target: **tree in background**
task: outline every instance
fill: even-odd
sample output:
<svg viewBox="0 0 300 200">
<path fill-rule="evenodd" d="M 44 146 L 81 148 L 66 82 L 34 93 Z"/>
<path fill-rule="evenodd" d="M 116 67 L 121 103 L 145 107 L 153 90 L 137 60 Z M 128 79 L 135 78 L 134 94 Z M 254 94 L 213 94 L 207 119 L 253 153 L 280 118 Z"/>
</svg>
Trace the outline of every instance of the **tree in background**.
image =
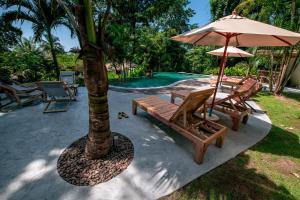
<svg viewBox="0 0 300 200">
<path fill-rule="evenodd" d="M 0 52 L 5 51 L 7 51 L 15 45 L 16 45 L 18 41 L 20 41 L 22 35 L 22 31 L 14 27 L 9 23 L 5 22 L 1 16 L 0 18 Z"/>
<path fill-rule="evenodd" d="M 274 1 L 264 0 L 257 1 L 251 0 L 242 0 L 236 9 L 242 15 L 270 24 L 287 29 L 292 31 L 299 32 L 300 30 L 300 1 L 294 0 L 278 0 Z M 299 46 L 286 47 L 282 48 L 270 48 L 271 53 L 269 54 L 270 63 L 273 63 L 273 57 L 274 53 L 279 52 L 283 55 L 280 67 L 280 74 L 276 84 L 276 87 L 274 93 L 280 96 L 283 90 L 299 63 L 300 59 L 300 50 Z M 273 72 L 273 66 L 274 65 L 270 64 L 270 80 L 272 80 Z M 292 59 L 293 55 L 296 52 L 294 59 Z"/>
<path fill-rule="evenodd" d="M 62 54 L 66 51 L 64 51 L 64 46 L 60 44 L 60 41 L 58 37 L 53 36 L 53 48 L 56 54 Z M 48 41 L 43 39 L 40 42 L 40 46 L 46 54 L 51 55 L 52 51 L 52 47 Z M 46 39 L 46 36 L 45 37 Z"/>
<path fill-rule="evenodd" d="M 232 11 L 243 1 L 241 0 L 210 0 L 210 6 L 211 16 L 211 20 L 214 21 L 222 17 L 229 15 L 231 15 Z"/>
<path fill-rule="evenodd" d="M 111 13 L 112 23 L 110 24 L 112 32 L 109 32 L 109 40 L 114 42 L 109 42 L 113 50 L 120 50 L 121 54 L 117 54 L 113 53 L 109 59 L 116 60 L 123 62 L 127 62 L 136 64 L 148 71 L 155 69 L 165 71 L 170 68 L 170 66 L 177 68 L 183 67 L 185 50 L 177 43 L 173 41 L 167 41 L 172 36 L 190 29 L 188 22 L 189 18 L 194 14 L 193 9 L 187 8 L 188 2 L 187 0 L 163 0 L 145 0 L 141 1 L 121 0 L 117 0 L 112 3 L 113 12 Z M 155 40 L 165 41 L 154 45 Z"/>
<path fill-rule="evenodd" d="M 36 42 L 31 38 L 27 39 L 23 38 L 14 48 L 9 51 L 2 52 L 0 55 L 0 63 L 1 67 L 5 67 L 9 69 L 12 74 L 22 82 L 32 82 L 40 80 L 44 76 L 45 79 L 51 71 L 51 65 L 47 59 L 46 59 L 42 50 Z"/>
<path fill-rule="evenodd" d="M 49 44 L 54 66 L 56 73 L 56 77 L 58 80 L 60 71 L 57 60 L 57 54 L 55 50 L 55 43 L 53 35 L 51 31 L 59 26 L 64 26 L 70 29 L 72 36 L 74 33 L 73 29 L 69 22 L 65 11 L 62 7 L 57 4 L 56 0 L 38 0 L 34 1 L 28 0 L 0 0 L 0 6 L 10 10 L 5 12 L 2 16 L 5 22 L 26 21 L 31 22 L 35 41 L 41 41 L 44 35 L 46 40 Z"/>
<path fill-rule="evenodd" d="M 186 57 L 192 68 L 192 71 L 195 72 L 202 73 L 206 71 L 209 71 L 209 69 L 218 65 L 217 62 L 218 57 L 209 55 L 206 53 L 214 49 L 213 47 L 207 46 L 198 46 L 191 49 L 186 53 Z"/>
</svg>

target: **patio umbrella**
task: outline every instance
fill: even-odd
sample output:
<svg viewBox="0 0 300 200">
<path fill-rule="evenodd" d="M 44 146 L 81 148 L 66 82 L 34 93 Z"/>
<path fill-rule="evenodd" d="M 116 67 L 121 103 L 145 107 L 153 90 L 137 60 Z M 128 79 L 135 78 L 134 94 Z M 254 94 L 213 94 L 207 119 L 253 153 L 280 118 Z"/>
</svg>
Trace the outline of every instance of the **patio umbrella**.
<svg viewBox="0 0 300 200">
<path fill-rule="evenodd" d="M 240 49 L 232 46 L 228 46 L 227 48 L 227 52 L 225 56 L 225 60 L 222 67 L 221 77 L 221 81 L 224 74 L 225 67 L 227 62 L 227 58 L 230 57 L 242 57 L 240 58 L 249 57 L 253 57 L 254 55 Z M 224 51 L 225 47 L 223 47 L 212 51 L 206 52 L 209 54 L 219 56 L 223 56 Z"/>
<path fill-rule="evenodd" d="M 222 60 L 220 66 L 219 73 L 216 86 L 218 87 L 222 70 L 227 52 L 228 46 L 240 46 L 244 47 L 263 46 L 289 46 L 297 44 L 300 40 L 300 34 L 260 22 L 249 19 L 245 17 L 238 16 L 234 10 L 231 15 L 221 18 L 218 20 L 202 27 L 195 29 L 171 38 L 177 41 L 188 43 L 195 45 L 213 45 L 224 46 L 224 51 L 222 56 Z M 216 87 L 213 97 L 212 105 L 210 111 L 210 116 L 214 105 L 217 89 Z"/>
</svg>

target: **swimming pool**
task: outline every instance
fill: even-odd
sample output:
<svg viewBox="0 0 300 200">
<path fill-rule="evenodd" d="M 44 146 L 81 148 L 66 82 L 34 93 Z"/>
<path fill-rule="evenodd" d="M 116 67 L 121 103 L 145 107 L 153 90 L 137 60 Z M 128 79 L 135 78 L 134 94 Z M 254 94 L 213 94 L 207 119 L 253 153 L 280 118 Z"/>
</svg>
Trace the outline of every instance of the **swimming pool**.
<svg viewBox="0 0 300 200">
<path fill-rule="evenodd" d="M 158 72 L 154 74 L 152 78 L 148 77 L 136 78 L 132 78 L 122 82 L 117 80 L 111 80 L 109 81 L 110 85 L 119 87 L 132 88 L 143 88 L 158 87 L 167 86 L 174 83 L 183 80 L 200 78 L 207 77 L 209 76 L 201 74 L 186 73 L 166 72 Z"/>
</svg>

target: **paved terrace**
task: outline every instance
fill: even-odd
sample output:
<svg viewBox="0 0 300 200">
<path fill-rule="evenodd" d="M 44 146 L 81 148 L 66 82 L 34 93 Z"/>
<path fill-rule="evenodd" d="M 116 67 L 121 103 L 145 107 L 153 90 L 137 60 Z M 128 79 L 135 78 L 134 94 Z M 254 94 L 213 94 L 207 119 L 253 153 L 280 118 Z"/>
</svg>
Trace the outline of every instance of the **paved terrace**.
<svg viewBox="0 0 300 200">
<path fill-rule="evenodd" d="M 241 125 L 239 131 L 235 132 L 229 129 L 223 148 L 219 149 L 212 145 L 208 148 L 203 165 L 197 165 L 193 160 L 193 151 L 192 144 L 180 135 L 169 129 L 140 110 L 136 116 L 131 115 L 131 99 L 147 95 L 140 91 L 129 93 L 110 91 L 109 96 L 111 123 L 112 131 L 119 132 L 130 138 L 134 145 L 134 159 L 125 171 L 110 181 L 91 187 L 74 186 L 64 181 L 58 174 L 56 168 L 57 160 L 62 151 L 74 141 L 88 133 L 87 92 L 85 88 L 79 88 L 78 101 L 71 104 L 67 112 L 61 113 L 42 114 L 44 103 L 29 106 L 7 113 L 0 113 L 0 199 L 49 199 L 53 200 L 86 199 L 155 199 L 171 193 L 207 172 L 227 161 L 255 144 L 266 136 L 271 127 L 271 122 L 267 115 L 262 113 L 256 113 L 250 117 L 247 125 Z M 129 114 L 129 119 L 117 120 L 117 114 L 120 110 Z M 220 114 L 221 122 L 230 128 L 231 124 L 229 117 Z M 168 90 L 157 90 L 157 95 L 169 100 Z M 255 103 L 251 102 L 254 107 L 260 109 Z M 187 87 L 181 83 L 180 87 Z M 192 82 L 186 82 L 187 86 Z"/>
</svg>

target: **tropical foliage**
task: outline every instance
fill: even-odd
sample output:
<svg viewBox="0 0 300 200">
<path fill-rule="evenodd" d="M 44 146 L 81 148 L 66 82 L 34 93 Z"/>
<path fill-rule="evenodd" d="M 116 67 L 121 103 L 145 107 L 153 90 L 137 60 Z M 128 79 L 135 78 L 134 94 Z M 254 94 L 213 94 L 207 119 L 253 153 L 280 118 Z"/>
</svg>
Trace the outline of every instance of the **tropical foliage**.
<svg viewBox="0 0 300 200">
<path fill-rule="evenodd" d="M 300 2 L 296 0 L 275 0 L 277 1 L 261 0 L 257 1 L 251 0 L 242 0 L 236 9 L 242 15 L 247 16 L 253 19 L 257 20 L 280 27 L 297 32 L 300 32 Z M 288 81 L 298 65 L 300 61 L 300 46 L 295 47 L 281 48 L 274 48 L 266 49 L 270 51 L 269 56 L 269 64 L 270 75 L 272 78 L 274 66 L 274 54 L 279 52 L 282 55 L 277 62 L 281 63 L 279 68 L 280 70 L 280 75 L 278 80 L 276 84 L 275 94 L 281 94 Z M 291 58 L 296 51 L 294 59 Z M 272 91 L 272 82 L 270 85 Z"/>
<path fill-rule="evenodd" d="M 47 42 L 49 44 L 49 48 L 51 52 L 52 57 L 54 66 L 56 71 L 56 76 L 58 79 L 60 70 L 59 70 L 55 48 L 55 43 L 53 35 L 51 31 L 59 26 L 63 26 L 67 27 L 71 30 L 71 34 L 74 33 L 73 29 L 69 22 L 64 9 L 58 4 L 56 0 L 47 0 L 37 1 L 25 0 L 21 1 L 11 0 L 0 0 L 0 6 L 1 6 L 8 10 L 3 15 L 2 17 L 5 22 L 25 21 L 32 23 L 32 28 L 34 35 L 35 41 L 40 41 L 44 38 Z"/>
<path fill-rule="evenodd" d="M 111 6 L 111 11 L 107 17 L 108 22 L 105 27 L 108 30 L 104 33 L 105 43 L 104 47 L 105 55 L 105 63 L 111 67 L 110 78 L 123 77 L 142 76 L 155 71 L 182 71 L 200 73 L 217 73 L 217 67 L 219 63 L 219 57 L 207 55 L 207 51 L 217 48 L 202 46 L 194 47 L 171 41 L 170 37 L 196 27 L 188 22 L 195 12 L 188 6 L 188 0 L 145 0 L 141 1 L 121 0 L 114 0 Z M 56 72 L 56 77 L 59 70 L 72 70 L 83 71 L 82 61 L 76 57 L 80 54 L 80 48 L 74 48 L 73 53 L 65 53 L 58 40 L 53 35 L 53 30 L 61 25 L 69 27 L 73 34 L 80 32 L 74 30 L 70 18 L 67 17 L 65 9 L 58 5 L 56 0 L 28 1 L 0 0 L 2 8 L 9 8 L 9 12 L 4 12 L 1 23 L 0 39 L 2 51 L 12 50 L 19 40 L 21 32 L 8 22 L 19 20 L 32 21 L 35 41 L 42 41 L 39 46 L 43 49 L 45 59 L 54 61 L 51 65 Z M 251 0 L 210 0 L 211 16 L 212 21 L 229 14 L 235 9 L 240 15 L 288 29 L 294 31 L 299 31 L 299 1 L 293 0 L 278 0 L 274 1 L 262 0 L 257 1 Z M 225 72 L 229 75 L 257 74 L 258 69 L 269 69 L 271 75 L 275 70 L 280 70 L 280 77 L 277 84 L 276 93 L 280 94 L 299 62 L 298 47 L 290 48 L 261 48 L 243 49 L 257 55 L 253 58 L 248 59 L 230 58 Z M 93 1 L 93 17 L 103 16 L 106 10 L 107 1 L 101 0 Z M 76 1 L 63 1 L 67 7 L 72 7 Z M 259 55 L 260 51 L 268 51 L 270 54 Z M 291 58 L 292 53 L 296 59 Z M 275 56 L 280 54 L 285 56 Z M 16 6 L 19 2 L 23 3 Z"/>
<path fill-rule="evenodd" d="M 53 75 L 52 64 L 51 60 L 47 59 L 43 50 L 43 49 L 38 46 L 38 44 L 31 39 L 27 39 L 23 38 L 11 51 L 5 51 L 0 54 L 0 64 L 1 68 L 6 68 L 10 70 L 10 73 L 14 74 L 18 80 L 22 82 L 31 81 L 36 81 L 42 79 L 49 79 Z"/>
<path fill-rule="evenodd" d="M 21 39 L 22 31 L 14 27 L 9 23 L 5 22 L 1 16 L 0 18 L 0 51 L 7 51 L 15 45 L 16 45 L 19 40 Z"/>
</svg>

